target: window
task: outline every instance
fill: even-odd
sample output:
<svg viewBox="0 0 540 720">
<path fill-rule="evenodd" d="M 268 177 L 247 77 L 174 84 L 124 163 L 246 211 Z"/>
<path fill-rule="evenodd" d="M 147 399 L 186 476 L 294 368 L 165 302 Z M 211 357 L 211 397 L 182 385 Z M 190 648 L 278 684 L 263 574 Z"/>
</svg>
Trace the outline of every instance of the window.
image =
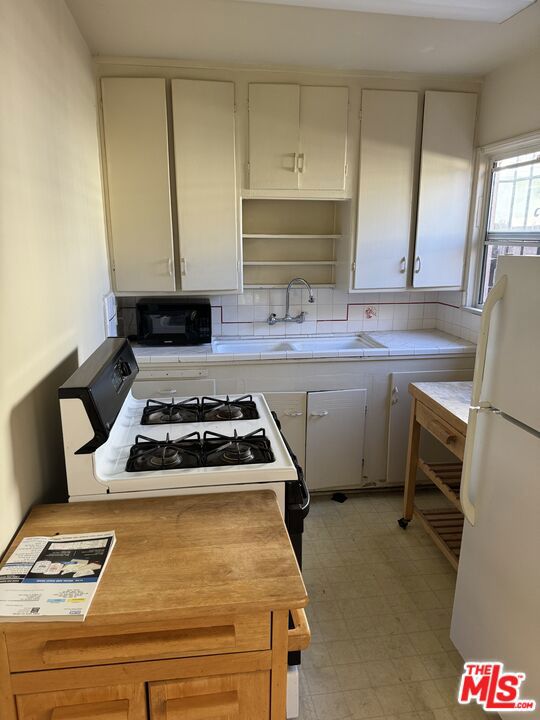
<svg viewBox="0 0 540 720">
<path fill-rule="evenodd" d="M 540 150 L 508 158 L 496 160 L 492 163 L 488 215 L 484 242 L 478 300 L 478 304 L 482 305 L 494 282 L 497 259 L 502 255 L 540 255 Z"/>
</svg>

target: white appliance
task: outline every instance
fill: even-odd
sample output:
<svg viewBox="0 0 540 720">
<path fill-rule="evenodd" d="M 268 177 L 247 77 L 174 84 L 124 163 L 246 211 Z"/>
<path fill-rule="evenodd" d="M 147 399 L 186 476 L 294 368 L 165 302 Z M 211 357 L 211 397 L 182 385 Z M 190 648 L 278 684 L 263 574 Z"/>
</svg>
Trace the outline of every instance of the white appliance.
<svg viewBox="0 0 540 720">
<path fill-rule="evenodd" d="M 109 499 L 113 497 L 131 498 L 184 493 L 233 491 L 265 488 L 274 490 L 283 514 L 285 509 L 285 482 L 297 480 L 297 469 L 262 393 L 250 396 L 256 408 L 257 419 L 150 424 L 140 423 L 148 399 L 136 399 L 131 392 L 131 386 L 138 370 L 131 348 L 125 340 L 109 338 L 96 352 L 100 357 L 91 356 L 59 390 L 69 497 L 71 501 Z M 195 433 L 213 433 L 225 436 L 244 435 L 263 429 L 274 457 L 273 461 L 263 464 L 187 467 L 181 464 L 178 469 L 149 469 L 145 471 L 130 472 L 126 470 L 129 456 L 138 436 L 163 442 L 167 436 L 171 441 Z M 170 398 L 177 404 L 189 402 L 191 398 Z M 93 368 L 88 372 L 87 363 Z"/>
<path fill-rule="evenodd" d="M 485 303 L 477 352 L 461 486 L 461 500 L 466 520 L 463 534 L 450 636 L 465 661 L 501 661 L 509 671 L 527 673 L 520 692 L 523 698 L 537 700 L 537 713 L 540 706 L 540 284 L 540 257 L 509 257 L 500 257 L 497 267 L 497 281 Z M 530 713 L 504 712 L 503 717 L 529 717 Z"/>
<path fill-rule="evenodd" d="M 131 391 L 138 369 L 130 344 L 123 338 L 108 338 L 59 389 L 60 404 L 69 497 L 70 501 L 121 499 L 169 495 L 245 491 L 272 489 L 276 495 L 298 561 L 301 566 L 303 522 L 309 511 L 310 496 L 300 467 L 261 393 L 242 397 L 188 398 L 171 398 L 170 402 L 135 398 Z M 287 698 L 287 718 L 298 717 L 299 695 L 298 667 L 301 653 L 290 653 Z"/>
</svg>

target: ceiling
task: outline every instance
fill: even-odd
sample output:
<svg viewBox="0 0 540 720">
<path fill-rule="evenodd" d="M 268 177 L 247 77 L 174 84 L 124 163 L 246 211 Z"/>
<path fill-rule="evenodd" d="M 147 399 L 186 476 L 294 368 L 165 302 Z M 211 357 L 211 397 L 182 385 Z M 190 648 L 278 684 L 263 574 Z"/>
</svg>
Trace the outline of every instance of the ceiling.
<svg viewBox="0 0 540 720">
<path fill-rule="evenodd" d="M 366 12 L 446 19 L 455 19 L 492 22 L 503 22 L 536 1 L 537 0 L 459 0 L 455 2 L 448 0 L 243 0 L 247 2 L 265 2 L 270 4 L 291 5 Z"/>
<path fill-rule="evenodd" d="M 236 64 L 327 67 L 332 69 L 465 75 L 484 75 L 496 67 L 540 48 L 540 3 L 535 3 L 502 24 L 415 17 L 234 0 L 66 0 L 92 52 L 97 55 L 162 58 Z"/>
</svg>

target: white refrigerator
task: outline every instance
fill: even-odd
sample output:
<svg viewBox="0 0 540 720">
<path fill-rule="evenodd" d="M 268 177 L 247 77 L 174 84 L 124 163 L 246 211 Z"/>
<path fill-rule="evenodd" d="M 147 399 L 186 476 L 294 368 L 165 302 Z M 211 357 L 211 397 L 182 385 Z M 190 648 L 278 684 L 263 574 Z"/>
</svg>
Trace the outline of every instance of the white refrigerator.
<svg viewBox="0 0 540 720">
<path fill-rule="evenodd" d="M 466 519 L 464 526 L 451 628 L 451 639 L 465 661 L 482 660 L 503 662 L 506 670 L 526 673 L 527 677 L 521 688 L 521 697 L 537 701 L 536 713 L 504 712 L 502 718 L 538 716 L 540 705 L 540 257 L 510 257 L 500 257 L 497 267 L 496 283 L 485 304 L 478 344 L 461 485 L 461 501 Z"/>
</svg>

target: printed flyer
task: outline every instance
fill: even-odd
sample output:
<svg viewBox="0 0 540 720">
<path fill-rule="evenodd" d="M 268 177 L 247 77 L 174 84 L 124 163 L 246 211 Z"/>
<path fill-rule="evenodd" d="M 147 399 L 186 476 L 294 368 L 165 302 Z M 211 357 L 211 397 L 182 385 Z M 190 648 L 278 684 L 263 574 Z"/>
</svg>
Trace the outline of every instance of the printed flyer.
<svg viewBox="0 0 540 720">
<path fill-rule="evenodd" d="M 116 540 L 114 531 L 96 533 L 24 538 L 0 569 L 0 621 L 79 620 L 83 621 L 86 616 Z"/>
</svg>

